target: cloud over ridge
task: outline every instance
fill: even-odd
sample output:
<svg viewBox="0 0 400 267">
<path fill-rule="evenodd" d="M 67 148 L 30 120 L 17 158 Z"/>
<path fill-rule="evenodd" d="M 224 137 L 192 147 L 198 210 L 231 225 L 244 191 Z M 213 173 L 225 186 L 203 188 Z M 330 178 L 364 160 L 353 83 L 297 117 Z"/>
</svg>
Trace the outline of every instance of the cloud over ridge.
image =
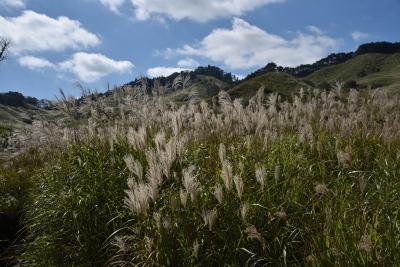
<svg viewBox="0 0 400 267">
<path fill-rule="evenodd" d="M 307 32 L 297 32 L 294 37 L 290 39 L 274 34 L 272 34 L 239 18 L 232 19 L 232 29 L 220 28 L 215 29 L 198 43 L 191 45 L 186 45 L 180 48 L 174 50 L 176 55 L 191 56 L 196 56 L 206 58 L 215 62 L 220 62 L 233 69 L 244 69 L 263 66 L 268 62 L 274 62 L 283 66 L 296 66 L 302 64 L 312 63 L 324 56 L 339 46 L 340 40 L 335 39 L 324 34 L 323 31 L 314 26 L 308 28 Z"/>
</svg>

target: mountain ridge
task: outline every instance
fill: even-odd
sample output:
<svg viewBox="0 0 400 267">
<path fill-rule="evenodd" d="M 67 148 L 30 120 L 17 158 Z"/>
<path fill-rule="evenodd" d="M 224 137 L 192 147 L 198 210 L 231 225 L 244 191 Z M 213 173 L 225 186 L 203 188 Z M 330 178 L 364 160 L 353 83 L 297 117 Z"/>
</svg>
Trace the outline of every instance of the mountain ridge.
<svg viewBox="0 0 400 267">
<path fill-rule="evenodd" d="M 285 67 L 279 66 L 272 62 L 248 75 L 244 79 L 240 80 L 233 74 L 218 67 L 209 65 L 190 71 L 177 72 L 165 77 L 164 76 L 151 78 L 143 76 L 116 88 L 103 93 L 98 94 L 102 96 L 108 96 L 115 90 L 126 88 L 153 96 L 169 96 L 172 101 L 186 101 L 192 98 L 193 95 L 202 98 L 212 97 L 218 94 L 219 90 L 225 90 L 232 93 L 232 97 L 241 97 L 240 90 L 245 95 L 250 95 L 255 90 L 254 86 L 262 86 L 266 85 L 270 91 L 277 87 L 282 88 L 274 91 L 286 91 L 291 88 L 280 86 L 279 82 L 296 88 L 300 86 L 317 87 L 321 85 L 327 85 L 335 79 L 341 79 L 340 75 L 328 75 L 330 79 L 323 79 L 318 72 L 324 73 L 328 70 L 362 56 L 374 54 L 389 55 L 400 53 L 400 42 L 371 42 L 359 46 L 355 52 L 347 52 L 333 53 L 319 60 L 312 64 L 304 64 L 297 67 Z M 0 104 L 12 106 L 23 106 L 24 101 L 37 107 L 41 108 L 49 105 L 49 101 L 36 99 L 31 97 L 25 97 L 21 94 L 16 92 L 10 92 L 8 93 L 0 93 Z M 361 78 L 377 72 L 367 68 L 367 70 L 360 70 L 358 74 Z M 18 102 L 17 104 L 4 101 L 4 99 L 7 94 L 12 96 L 13 100 Z M 282 73 L 287 75 L 267 75 L 269 73 Z M 251 85 L 248 92 L 243 92 L 245 87 Z M 372 83 L 371 86 L 386 85 L 378 82 L 376 84 Z M 352 85 L 357 77 L 352 77 Z M 264 82 L 261 77 L 266 78 Z M 369 79 L 363 79 L 364 82 Z M 379 69 L 378 65 L 375 69 Z"/>
</svg>

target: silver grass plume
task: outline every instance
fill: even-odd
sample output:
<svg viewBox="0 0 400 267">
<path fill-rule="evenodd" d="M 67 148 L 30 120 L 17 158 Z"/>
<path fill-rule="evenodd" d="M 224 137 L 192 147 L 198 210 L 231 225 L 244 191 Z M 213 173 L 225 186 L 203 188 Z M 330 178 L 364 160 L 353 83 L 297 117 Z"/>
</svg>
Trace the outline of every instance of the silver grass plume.
<svg viewBox="0 0 400 267">
<path fill-rule="evenodd" d="M 223 189 L 222 185 L 218 183 L 218 184 L 215 185 L 213 194 L 220 204 L 222 204 L 223 198 Z"/>
<path fill-rule="evenodd" d="M 204 222 L 205 225 L 208 225 L 210 231 L 212 231 L 212 229 L 214 225 L 217 218 L 217 209 L 209 210 L 204 209 L 202 213 L 202 215 Z"/>
<path fill-rule="evenodd" d="M 198 191 L 199 185 L 194 174 L 194 170 L 197 168 L 193 165 L 183 170 L 183 184 L 186 190 L 186 191 L 190 196 L 192 201 L 195 201 L 198 194 Z"/>
<path fill-rule="evenodd" d="M 233 178 L 235 184 L 236 190 L 240 199 L 242 198 L 244 188 L 244 184 L 242 179 L 241 176 L 235 175 Z"/>
<path fill-rule="evenodd" d="M 225 186 L 228 191 L 230 190 L 232 186 L 233 172 L 232 167 L 229 161 L 227 160 L 226 160 L 222 162 L 222 170 L 221 174 L 223 182 Z"/>
<path fill-rule="evenodd" d="M 247 227 L 244 232 L 247 234 L 247 239 L 251 240 L 255 240 L 259 241 L 262 246 L 264 252 L 266 248 L 266 245 L 265 240 L 262 236 L 258 231 L 256 227 L 253 225 L 251 225 Z"/>
<path fill-rule="evenodd" d="M 126 155 L 124 158 L 124 160 L 126 164 L 127 167 L 132 174 L 136 175 L 139 180 L 143 180 L 143 168 L 140 162 L 134 159 L 132 155 Z"/>
<path fill-rule="evenodd" d="M 265 187 L 265 183 L 266 171 L 265 167 L 260 167 L 255 170 L 256 181 L 258 182 L 260 186 L 260 190 L 263 192 Z"/>
<path fill-rule="evenodd" d="M 182 204 L 184 208 L 186 208 L 188 196 L 188 192 L 186 190 L 182 189 L 181 188 L 179 192 L 180 198 L 181 204 Z"/>
<path fill-rule="evenodd" d="M 249 206 L 247 202 L 243 202 L 241 205 L 240 210 L 240 214 L 243 221 L 247 221 L 246 220 L 249 210 Z"/>
</svg>

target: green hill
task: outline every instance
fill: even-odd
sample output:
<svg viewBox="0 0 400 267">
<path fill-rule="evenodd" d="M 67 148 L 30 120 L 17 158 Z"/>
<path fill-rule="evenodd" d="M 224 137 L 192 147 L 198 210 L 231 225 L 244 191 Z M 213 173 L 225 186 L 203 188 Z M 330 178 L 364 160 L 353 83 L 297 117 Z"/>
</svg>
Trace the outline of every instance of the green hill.
<svg viewBox="0 0 400 267">
<path fill-rule="evenodd" d="M 258 88 L 264 86 L 267 92 L 277 92 L 285 96 L 302 87 L 306 88 L 310 87 L 314 88 L 327 89 L 337 81 L 345 83 L 345 87 L 350 88 L 371 88 L 384 87 L 396 90 L 400 89 L 400 43 L 379 42 L 362 44 L 355 52 L 343 53 L 334 53 L 312 64 L 301 65 L 293 68 L 279 66 L 274 63 L 269 63 L 264 67 L 248 75 L 246 78 L 229 90 L 231 96 L 247 98 L 255 94 Z"/>
<path fill-rule="evenodd" d="M 326 67 L 307 76 L 303 79 L 313 82 L 317 86 L 325 82 L 330 83 L 337 81 L 347 82 L 350 81 L 356 81 L 359 87 L 381 87 L 400 88 L 400 53 L 392 54 L 380 54 L 375 53 L 371 54 L 366 54 L 355 57 L 343 63 L 337 65 Z"/>
<path fill-rule="evenodd" d="M 255 77 L 248 80 L 242 82 L 238 85 L 227 91 L 233 98 L 240 97 L 247 99 L 254 95 L 260 87 L 264 87 L 266 93 L 277 92 L 284 96 L 288 96 L 294 91 L 298 90 L 303 87 L 307 88 L 311 86 L 301 79 L 292 76 L 286 73 L 276 72 L 270 72 Z"/>
<path fill-rule="evenodd" d="M 400 90 L 400 53 L 391 54 L 375 53 L 369 53 L 356 56 L 342 63 L 324 67 L 308 75 L 303 78 L 299 78 L 284 72 L 279 72 L 278 68 L 265 73 L 261 71 L 252 75 L 228 91 L 232 97 L 242 97 L 247 99 L 254 95 L 261 86 L 265 86 L 266 92 L 277 92 L 284 96 L 288 96 L 292 92 L 302 88 L 315 88 L 326 89 L 337 81 L 345 83 L 346 87 L 366 88 L 370 87 L 375 88 L 380 87 L 384 87 L 395 90 Z"/>
</svg>

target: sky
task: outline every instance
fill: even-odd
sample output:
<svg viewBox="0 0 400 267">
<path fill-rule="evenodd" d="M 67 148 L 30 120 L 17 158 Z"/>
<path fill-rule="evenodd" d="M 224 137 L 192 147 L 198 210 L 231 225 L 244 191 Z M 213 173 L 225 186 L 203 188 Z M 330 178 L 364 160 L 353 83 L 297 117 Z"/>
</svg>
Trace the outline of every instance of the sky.
<svg viewBox="0 0 400 267">
<path fill-rule="evenodd" d="M 11 47 L 6 60 L 0 63 L 0 92 L 16 91 L 39 98 L 54 99 L 60 87 L 69 95 L 79 96 L 78 83 L 93 90 L 104 91 L 115 85 L 122 85 L 142 76 L 155 77 L 168 75 L 177 71 L 190 70 L 202 65 L 215 65 L 241 78 L 272 61 L 285 67 L 315 62 L 333 52 L 346 52 L 355 50 L 360 44 L 373 41 L 400 41 L 400 0 L 394 0 L 197 0 L 0 0 L 0 36 L 11 41 Z"/>
</svg>

